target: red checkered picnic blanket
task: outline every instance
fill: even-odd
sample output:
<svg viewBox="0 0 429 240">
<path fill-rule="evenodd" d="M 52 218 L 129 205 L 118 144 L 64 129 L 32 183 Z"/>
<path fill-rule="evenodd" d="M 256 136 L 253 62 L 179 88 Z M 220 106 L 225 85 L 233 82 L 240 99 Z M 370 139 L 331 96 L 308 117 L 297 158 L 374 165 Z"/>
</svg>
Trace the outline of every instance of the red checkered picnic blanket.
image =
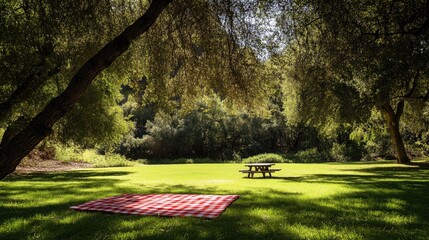
<svg viewBox="0 0 429 240">
<path fill-rule="evenodd" d="M 75 206 L 70 207 L 71 209 L 87 211 L 98 211 L 128 214 L 150 215 L 169 216 L 179 216 L 181 217 L 188 216 L 210 218 L 218 217 L 226 207 L 239 197 L 238 195 L 209 195 L 187 194 L 147 194 L 143 195 L 133 194 L 123 194 L 123 195 L 106 198 L 92 201 Z"/>
</svg>

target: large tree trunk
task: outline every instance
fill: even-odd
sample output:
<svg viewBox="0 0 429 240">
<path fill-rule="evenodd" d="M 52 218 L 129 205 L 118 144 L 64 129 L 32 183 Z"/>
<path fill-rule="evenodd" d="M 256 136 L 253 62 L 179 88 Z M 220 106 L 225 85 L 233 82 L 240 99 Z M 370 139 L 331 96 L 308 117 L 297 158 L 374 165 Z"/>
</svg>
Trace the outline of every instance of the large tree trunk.
<svg viewBox="0 0 429 240">
<path fill-rule="evenodd" d="M 153 0 L 148 9 L 136 22 L 129 26 L 118 36 L 104 47 L 95 55 L 82 66 L 72 79 L 64 92 L 49 102 L 45 108 L 34 118 L 26 128 L 0 147 L 0 179 L 2 179 L 14 171 L 23 158 L 47 136 L 51 133 L 53 125 L 67 112 L 71 109 L 99 73 L 105 69 L 123 53 L 127 50 L 132 42 L 148 30 L 165 8 L 173 0 Z"/>
<path fill-rule="evenodd" d="M 400 118 L 403 112 L 404 106 L 404 102 L 402 101 L 397 104 L 396 114 L 392 107 L 388 103 L 380 108 L 381 112 L 382 112 L 388 126 L 389 131 L 392 143 L 392 146 L 395 152 L 397 163 L 405 164 L 410 163 L 410 159 L 407 154 L 403 140 L 399 128 Z"/>
</svg>

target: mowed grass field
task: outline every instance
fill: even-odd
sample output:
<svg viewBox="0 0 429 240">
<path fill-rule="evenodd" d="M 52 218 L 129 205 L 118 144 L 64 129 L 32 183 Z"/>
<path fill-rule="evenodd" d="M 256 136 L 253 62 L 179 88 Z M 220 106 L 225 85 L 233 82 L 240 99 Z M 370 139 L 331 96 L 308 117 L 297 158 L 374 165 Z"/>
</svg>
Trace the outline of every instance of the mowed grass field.
<svg viewBox="0 0 429 240">
<path fill-rule="evenodd" d="M 204 164 L 170 165 L 147 165 L 139 167 L 94 169 L 60 173 L 34 174 L 9 177 L 0 182 L 0 239 L 202 239 L 382 239 L 429 239 L 429 170 L 424 163 L 410 166 L 398 165 L 391 162 L 380 163 L 355 163 L 291 164 L 275 164 L 283 170 L 276 173 L 274 178 L 246 178 L 238 170 L 243 168 L 243 164 Z M 215 219 L 181 218 L 127 215 L 92 212 L 80 212 L 68 209 L 73 205 L 100 198 L 118 195 L 125 193 L 185 193 L 208 194 L 237 194 L 241 197 L 230 205 L 222 215 Z"/>
</svg>

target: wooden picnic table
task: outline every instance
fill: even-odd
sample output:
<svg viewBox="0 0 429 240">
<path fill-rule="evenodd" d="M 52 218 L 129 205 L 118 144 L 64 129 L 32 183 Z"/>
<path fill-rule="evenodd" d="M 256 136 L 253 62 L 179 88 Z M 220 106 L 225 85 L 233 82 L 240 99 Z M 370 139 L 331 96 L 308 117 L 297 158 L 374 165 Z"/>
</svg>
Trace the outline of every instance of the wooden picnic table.
<svg viewBox="0 0 429 240">
<path fill-rule="evenodd" d="M 247 178 L 254 177 L 254 173 L 262 173 L 263 177 L 265 178 L 267 172 L 269 175 L 269 177 L 272 177 L 271 173 L 273 173 L 277 171 L 279 171 L 282 169 L 276 169 L 270 168 L 276 164 L 274 163 L 249 163 L 251 164 L 246 164 L 244 165 L 250 169 L 246 170 L 239 170 L 239 172 L 246 173 L 248 174 Z"/>
</svg>

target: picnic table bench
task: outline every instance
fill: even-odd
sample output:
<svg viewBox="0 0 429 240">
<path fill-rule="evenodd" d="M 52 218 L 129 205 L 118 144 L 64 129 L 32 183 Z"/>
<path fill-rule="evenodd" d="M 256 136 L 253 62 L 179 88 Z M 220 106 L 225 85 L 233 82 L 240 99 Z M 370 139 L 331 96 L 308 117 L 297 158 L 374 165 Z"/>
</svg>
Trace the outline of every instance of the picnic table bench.
<svg viewBox="0 0 429 240">
<path fill-rule="evenodd" d="M 262 174 L 265 179 L 267 172 L 270 178 L 271 177 L 272 177 L 271 173 L 273 173 L 277 171 L 279 171 L 282 169 L 274 168 L 270 168 L 276 163 L 253 163 L 249 164 L 246 164 L 244 165 L 250 169 L 240 170 L 238 171 L 240 172 L 249 174 L 247 176 L 248 178 L 253 177 L 255 173 L 262 173 Z"/>
</svg>

